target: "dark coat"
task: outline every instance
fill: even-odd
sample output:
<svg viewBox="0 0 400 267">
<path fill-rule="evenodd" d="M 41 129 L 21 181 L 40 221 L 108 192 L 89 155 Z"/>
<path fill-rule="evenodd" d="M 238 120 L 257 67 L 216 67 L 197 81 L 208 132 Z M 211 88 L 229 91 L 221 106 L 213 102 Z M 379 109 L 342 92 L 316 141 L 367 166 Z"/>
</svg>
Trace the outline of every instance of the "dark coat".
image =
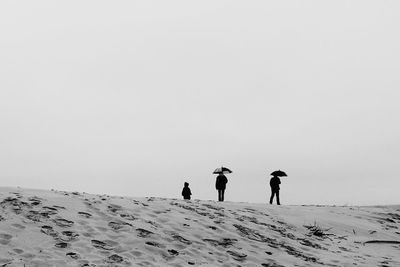
<svg viewBox="0 0 400 267">
<path fill-rule="evenodd" d="M 216 185 L 215 185 L 217 190 L 222 190 L 226 189 L 226 185 L 228 182 L 228 180 L 226 176 L 222 174 L 219 174 L 216 179 Z"/>
<path fill-rule="evenodd" d="M 190 199 L 192 193 L 191 192 L 190 188 L 185 186 L 182 191 L 182 195 L 184 198 L 185 199 Z"/>
<path fill-rule="evenodd" d="M 280 183 L 281 183 L 279 178 L 277 177 L 272 177 L 270 180 L 270 184 L 271 188 L 273 191 L 277 191 L 280 190 L 280 186 L 279 188 Z"/>
</svg>

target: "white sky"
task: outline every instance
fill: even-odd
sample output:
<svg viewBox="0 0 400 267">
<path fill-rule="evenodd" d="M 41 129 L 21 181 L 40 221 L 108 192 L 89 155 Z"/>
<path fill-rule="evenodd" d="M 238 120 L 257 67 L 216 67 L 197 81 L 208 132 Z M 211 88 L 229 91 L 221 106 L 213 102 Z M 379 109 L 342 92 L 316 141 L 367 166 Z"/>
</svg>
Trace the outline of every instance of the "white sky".
<svg viewBox="0 0 400 267">
<path fill-rule="evenodd" d="M 277 169 L 285 170 L 290 176 L 282 179 L 281 202 L 285 204 L 399 204 L 400 168 L 399 86 L 400 82 L 400 1 L 121 1 L 0 1 L 0 185 L 106 193 L 113 195 L 179 197 L 184 182 L 189 181 L 195 199 L 216 199 L 214 169 L 222 165 L 232 168 L 225 199 L 232 201 L 266 202 L 269 196 L 269 173 Z"/>
</svg>

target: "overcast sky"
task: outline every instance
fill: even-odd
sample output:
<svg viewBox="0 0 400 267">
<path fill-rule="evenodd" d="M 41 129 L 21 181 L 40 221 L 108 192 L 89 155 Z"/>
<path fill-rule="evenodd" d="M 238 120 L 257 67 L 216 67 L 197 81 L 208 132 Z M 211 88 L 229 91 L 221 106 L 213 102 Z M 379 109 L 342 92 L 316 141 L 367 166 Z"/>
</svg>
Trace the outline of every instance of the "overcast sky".
<svg viewBox="0 0 400 267">
<path fill-rule="evenodd" d="M 266 202 L 269 197 L 269 173 L 278 169 L 286 171 L 289 177 L 282 178 L 281 204 L 399 204 L 400 172 L 400 104 L 400 1 L 98 1 L 0 1 L 0 186 L 15 186 L 131 196 L 154 196 L 179 198 L 184 182 L 189 182 L 195 199 L 217 199 L 213 170 L 222 165 L 232 168 L 226 193 L 227 201 Z"/>
</svg>

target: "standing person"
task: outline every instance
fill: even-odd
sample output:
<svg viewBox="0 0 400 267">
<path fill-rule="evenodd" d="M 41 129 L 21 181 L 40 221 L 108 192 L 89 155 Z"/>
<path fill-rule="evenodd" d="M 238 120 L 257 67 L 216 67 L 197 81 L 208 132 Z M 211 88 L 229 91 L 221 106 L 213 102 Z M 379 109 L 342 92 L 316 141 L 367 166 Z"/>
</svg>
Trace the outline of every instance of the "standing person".
<svg viewBox="0 0 400 267">
<path fill-rule="evenodd" d="M 281 183 L 279 177 L 276 175 L 272 175 L 274 176 L 270 179 L 271 195 L 270 200 L 270 204 L 274 203 L 273 202 L 273 199 L 276 194 L 276 196 L 277 205 L 280 205 L 279 194 L 280 186 L 279 186 Z"/>
<path fill-rule="evenodd" d="M 191 191 L 189 187 L 189 183 L 185 182 L 184 185 L 184 187 L 182 191 L 182 195 L 185 200 L 189 200 L 191 199 L 191 195 L 192 195 Z"/>
<path fill-rule="evenodd" d="M 217 176 L 216 181 L 216 188 L 218 191 L 218 201 L 224 201 L 224 194 L 226 187 L 227 182 L 228 184 L 228 180 L 226 176 L 222 173 L 221 173 Z"/>
</svg>

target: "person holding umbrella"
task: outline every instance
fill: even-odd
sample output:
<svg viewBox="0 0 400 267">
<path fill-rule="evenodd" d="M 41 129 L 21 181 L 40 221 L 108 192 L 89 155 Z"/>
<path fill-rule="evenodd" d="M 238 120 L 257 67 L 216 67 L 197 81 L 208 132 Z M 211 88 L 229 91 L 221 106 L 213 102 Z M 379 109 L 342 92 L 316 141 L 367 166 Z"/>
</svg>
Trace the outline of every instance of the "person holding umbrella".
<svg viewBox="0 0 400 267">
<path fill-rule="evenodd" d="M 227 168 L 223 167 L 219 168 L 218 168 L 212 173 L 214 174 L 218 174 L 218 176 L 216 178 L 216 182 L 215 186 L 217 191 L 218 191 L 218 201 L 224 201 L 224 194 L 226 187 L 227 182 L 228 184 L 228 180 L 224 173 L 232 173 L 232 171 Z"/>
<path fill-rule="evenodd" d="M 270 173 L 273 177 L 270 180 L 271 194 L 270 201 L 270 205 L 271 203 L 272 205 L 274 196 L 276 196 L 277 205 L 280 205 L 279 193 L 281 181 L 280 181 L 279 177 L 287 176 L 286 173 L 280 170 Z"/>
</svg>

